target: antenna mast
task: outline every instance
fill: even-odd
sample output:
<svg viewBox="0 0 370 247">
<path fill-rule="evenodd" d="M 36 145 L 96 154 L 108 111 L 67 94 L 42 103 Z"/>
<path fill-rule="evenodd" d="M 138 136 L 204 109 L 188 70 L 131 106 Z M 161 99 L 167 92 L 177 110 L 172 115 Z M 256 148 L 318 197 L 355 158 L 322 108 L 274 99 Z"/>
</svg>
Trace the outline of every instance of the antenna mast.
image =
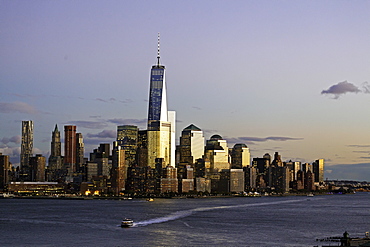
<svg viewBox="0 0 370 247">
<path fill-rule="evenodd" d="M 157 46 L 158 44 L 157 56 L 158 64 L 157 64 L 159 67 L 160 63 L 160 33 L 158 33 L 158 42 Z"/>
</svg>

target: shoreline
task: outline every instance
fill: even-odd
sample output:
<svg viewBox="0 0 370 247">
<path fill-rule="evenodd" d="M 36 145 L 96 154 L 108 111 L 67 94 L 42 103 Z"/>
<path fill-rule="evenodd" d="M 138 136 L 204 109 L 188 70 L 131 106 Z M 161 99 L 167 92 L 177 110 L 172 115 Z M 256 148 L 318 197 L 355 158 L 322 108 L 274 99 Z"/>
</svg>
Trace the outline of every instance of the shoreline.
<svg viewBox="0 0 370 247">
<path fill-rule="evenodd" d="M 187 196 L 186 195 L 178 196 L 150 196 L 152 197 L 144 196 L 139 197 L 117 196 L 78 196 L 74 195 L 52 196 L 30 196 L 14 195 L 4 196 L 0 197 L 0 199 L 37 199 L 60 200 L 136 200 L 141 199 L 139 200 L 158 199 L 197 199 L 220 198 L 230 198 L 241 197 L 245 198 L 266 197 L 286 197 L 301 196 L 305 196 L 309 198 L 314 196 L 335 195 L 356 194 L 354 193 L 342 193 L 322 192 L 317 193 L 312 194 L 314 195 L 309 195 L 309 193 L 293 193 L 270 195 L 218 195 L 196 196 L 191 195 Z"/>
</svg>

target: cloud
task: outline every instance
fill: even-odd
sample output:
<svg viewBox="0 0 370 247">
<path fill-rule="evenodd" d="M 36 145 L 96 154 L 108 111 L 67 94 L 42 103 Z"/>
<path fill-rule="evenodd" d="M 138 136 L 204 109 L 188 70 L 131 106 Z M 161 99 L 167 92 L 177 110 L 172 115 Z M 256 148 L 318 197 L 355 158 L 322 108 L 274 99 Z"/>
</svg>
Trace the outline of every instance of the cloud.
<svg viewBox="0 0 370 247">
<path fill-rule="evenodd" d="M 338 99 L 341 95 L 348 93 L 357 93 L 362 92 L 358 87 L 353 84 L 346 81 L 343 81 L 329 87 L 329 89 L 325 90 L 322 91 L 321 94 L 330 94 L 334 95 L 334 99 Z"/>
<path fill-rule="evenodd" d="M 124 104 L 134 102 L 131 99 L 119 100 L 116 99 L 112 97 L 112 98 L 107 99 L 97 98 L 94 100 L 102 102 L 107 103 L 117 102 L 124 103 Z"/>
<path fill-rule="evenodd" d="M 113 119 L 109 119 L 108 122 L 120 125 L 128 125 L 135 124 L 140 125 L 145 124 L 147 123 L 147 119 L 127 119 L 115 118 Z"/>
<path fill-rule="evenodd" d="M 13 113 L 18 112 L 20 113 L 35 114 L 39 112 L 34 107 L 23 102 L 14 102 L 10 103 L 0 102 L 0 113 Z"/>
<path fill-rule="evenodd" d="M 5 137 L 1 139 L 0 138 L 0 142 L 4 143 L 5 144 L 11 143 L 20 144 L 21 142 L 21 136 L 19 135 L 15 136 L 9 138 Z"/>
<path fill-rule="evenodd" d="M 70 121 L 65 124 L 72 124 L 77 126 L 78 127 L 86 128 L 91 129 L 102 129 L 106 127 L 107 127 L 107 123 L 102 122 L 88 121 Z"/>
<path fill-rule="evenodd" d="M 2 155 L 7 155 L 11 157 L 18 157 L 18 159 L 21 152 L 21 147 L 17 146 L 18 147 L 9 147 L 5 145 L 5 146 L 0 147 L 0 153 L 4 154 Z"/>
<path fill-rule="evenodd" d="M 86 137 L 91 138 L 116 138 L 116 131 L 110 130 L 104 130 L 100 132 L 96 134 L 87 133 Z"/>
<path fill-rule="evenodd" d="M 369 94 L 370 92 L 370 86 L 368 82 L 364 82 L 362 85 L 363 89 L 363 92 Z"/>
<path fill-rule="evenodd" d="M 272 136 L 270 137 L 261 138 L 257 137 L 244 137 L 228 138 L 228 141 L 234 143 L 244 143 L 242 142 L 251 143 L 259 142 L 274 141 L 288 141 L 303 140 L 303 138 L 282 137 L 281 137 Z"/>
<path fill-rule="evenodd" d="M 361 148 L 370 148 L 370 145 L 348 145 L 348 147 Z"/>
</svg>

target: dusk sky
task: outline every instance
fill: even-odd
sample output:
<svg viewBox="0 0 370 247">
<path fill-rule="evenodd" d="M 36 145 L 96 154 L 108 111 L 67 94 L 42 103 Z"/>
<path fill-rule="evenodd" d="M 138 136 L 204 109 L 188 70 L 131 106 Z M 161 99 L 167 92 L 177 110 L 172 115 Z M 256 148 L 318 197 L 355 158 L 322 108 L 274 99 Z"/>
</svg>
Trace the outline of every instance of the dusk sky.
<svg viewBox="0 0 370 247">
<path fill-rule="evenodd" d="M 252 158 L 279 152 L 283 159 L 310 163 L 319 158 L 325 159 L 325 178 L 336 179 L 370 180 L 370 1 L 209 1 L 83 1 L 0 1 L 0 152 L 11 156 L 12 165 L 19 165 L 21 120 L 34 120 L 34 152 L 49 157 L 51 133 L 57 123 L 63 137 L 63 125 L 75 125 L 84 138 L 86 158 L 100 143 L 111 143 L 115 140 L 117 125 L 132 124 L 146 130 L 149 92 L 149 76 L 151 66 L 156 63 L 157 49 L 157 33 L 161 35 L 161 63 L 166 66 L 168 109 L 177 111 L 177 141 L 184 127 L 193 124 L 202 129 L 207 140 L 214 134 L 220 134 L 232 148 L 235 143 L 245 143 L 250 149 Z"/>
</svg>

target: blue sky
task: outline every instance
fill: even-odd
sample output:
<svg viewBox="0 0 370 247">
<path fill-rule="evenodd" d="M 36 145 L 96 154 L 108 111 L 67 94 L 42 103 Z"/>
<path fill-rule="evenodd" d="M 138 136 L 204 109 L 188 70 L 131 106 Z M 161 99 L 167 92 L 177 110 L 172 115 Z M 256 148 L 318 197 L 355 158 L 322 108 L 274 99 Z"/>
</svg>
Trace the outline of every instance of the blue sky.
<svg viewBox="0 0 370 247">
<path fill-rule="evenodd" d="M 52 132 L 56 123 L 61 131 L 64 125 L 75 124 L 84 137 L 88 154 L 101 143 L 113 143 L 117 125 L 134 124 L 145 130 L 147 116 L 150 68 L 156 62 L 157 32 L 161 33 L 161 61 L 167 68 L 168 109 L 177 111 L 177 139 L 183 128 L 193 123 L 204 131 L 206 140 L 213 134 L 218 134 L 228 141 L 230 148 L 236 143 L 245 143 L 250 148 L 252 157 L 261 157 L 266 153 L 280 152 L 284 160 L 311 162 L 319 158 L 326 159 L 326 177 L 330 179 L 349 179 L 370 180 L 370 133 L 369 129 L 370 77 L 370 1 L 130 1 L 0 1 L 0 152 L 10 155 L 14 164 L 19 163 L 21 120 L 34 120 L 35 153 L 41 153 L 48 157 Z"/>
</svg>

